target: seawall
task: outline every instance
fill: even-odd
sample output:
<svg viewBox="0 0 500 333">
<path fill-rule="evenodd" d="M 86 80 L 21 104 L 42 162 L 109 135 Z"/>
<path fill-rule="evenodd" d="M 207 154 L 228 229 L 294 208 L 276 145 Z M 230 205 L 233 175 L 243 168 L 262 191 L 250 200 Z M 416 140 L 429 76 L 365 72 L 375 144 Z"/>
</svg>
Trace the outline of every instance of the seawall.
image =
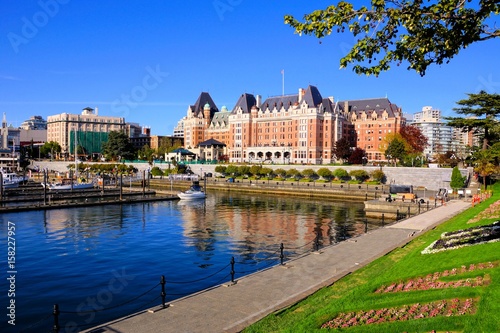
<svg viewBox="0 0 500 333">
<path fill-rule="evenodd" d="M 387 184 L 393 183 L 398 184 L 412 185 L 415 187 L 425 187 L 427 190 L 436 191 L 440 188 L 449 188 L 452 170 L 451 168 L 428 168 L 406 167 L 394 167 L 362 166 L 358 165 L 352 166 L 307 165 L 266 165 L 263 166 L 275 169 L 281 168 L 286 170 L 294 168 L 301 172 L 306 169 L 310 169 L 317 170 L 321 168 L 326 167 L 333 171 L 338 168 L 342 168 L 347 171 L 363 169 L 369 173 L 375 170 L 380 169 L 385 173 Z M 33 161 L 31 167 L 37 166 L 51 170 L 62 172 L 68 171 L 68 166 L 73 162 L 69 161 Z M 208 164 L 190 164 L 191 170 L 195 173 L 201 175 L 205 173 L 210 173 L 215 174 L 215 169 L 216 165 Z M 151 169 L 152 166 L 147 163 L 132 163 L 139 171 Z M 154 164 L 162 169 L 168 169 L 168 164 L 164 163 Z M 464 176 L 468 174 L 468 169 L 459 169 Z"/>
</svg>

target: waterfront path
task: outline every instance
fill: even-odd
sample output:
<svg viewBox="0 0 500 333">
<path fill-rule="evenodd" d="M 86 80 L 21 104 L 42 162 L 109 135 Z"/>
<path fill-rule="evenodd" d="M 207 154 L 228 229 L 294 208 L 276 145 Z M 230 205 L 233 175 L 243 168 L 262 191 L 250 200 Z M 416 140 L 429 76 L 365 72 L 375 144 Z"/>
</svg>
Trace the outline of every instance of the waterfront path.
<svg viewBox="0 0 500 333">
<path fill-rule="evenodd" d="M 171 302 L 169 307 L 152 312 L 145 311 L 98 326 L 84 332 L 103 333 L 126 333 L 130 332 L 153 333 L 237 332 L 267 315 L 275 311 L 295 303 L 323 287 L 331 284 L 343 277 L 398 247 L 402 246 L 425 231 L 447 220 L 471 206 L 471 203 L 457 200 L 435 209 L 380 229 L 374 230 L 352 239 L 321 249 L 319 253 L 311 253 L 289 262 L 282 266 L 278 266 L 238 279 L 234 285 L 224 284 Z"/>
</svg>

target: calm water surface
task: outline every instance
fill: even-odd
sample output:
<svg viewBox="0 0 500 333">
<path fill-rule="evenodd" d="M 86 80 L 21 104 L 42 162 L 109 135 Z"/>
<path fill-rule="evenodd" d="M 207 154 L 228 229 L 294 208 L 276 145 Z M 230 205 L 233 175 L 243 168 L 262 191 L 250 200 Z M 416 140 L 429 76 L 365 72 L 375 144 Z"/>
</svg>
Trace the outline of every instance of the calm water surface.
<svg viewBox="0 0 500 333">
<path fill-rule="evenodd" d="M 162 274 L 166 279 L 167 301 L 225 282 L 230 281 L 230 259 L 235 258 L 236 278 L 279 263 L 279 247 L 282 242 L 285 248 L 285 257 L 289 259 L 312 250 L 318 233 L 322 245 L 329 245 L 363 232 L 365 228 L 363 204 L 292 198 L 219 193 L 212 193 L 206 201 L 198 202 L 179 201 L 115 206 L 104 206 L 21 213 L 3 214 L 0 219 L 2 249 L 7 252 L 7 229 L 9 221 L 16 224 L 16 279 L 15 283 L 16 327 L 8 325 L 5 309 L 0 327 L 0 332 L 49 332 L 53 324 L 52 310 L 54 304 L 58 304 L 61 310 L 60 321 L 62 332 L 75 332 L 161 303 L 159 282 Z M 0 280 L 1 294 L 6 295 L 9 288 L 7 278 Z M 7 275 L 6 255 L 2 255 L 2 272 Z M 6 309 L 10 299 L 2 295 L 2 308 Z"/>
</svg>

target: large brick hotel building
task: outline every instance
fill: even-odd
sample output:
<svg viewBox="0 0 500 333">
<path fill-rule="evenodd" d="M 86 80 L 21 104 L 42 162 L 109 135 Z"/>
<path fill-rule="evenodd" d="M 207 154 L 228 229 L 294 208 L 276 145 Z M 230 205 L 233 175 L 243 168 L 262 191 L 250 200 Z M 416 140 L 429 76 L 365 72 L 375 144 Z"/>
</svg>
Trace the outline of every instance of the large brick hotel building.
<svg viewBox="0 0 500 333">
<path fill-rule="evenodd" d="M 369 161 L 385 160 L 383 144 L 384 137 L 390 133 L 398 132 L 405 121 L 401 108 L 390 102 L 388 98 L 336 101 L 331 97 L 324 99 L 316 87 L 310 86 L 305 89 L 299 89 L 298 94 L 270 97 L 262 102 L 259 95 L 242 94 L 231 111 L 224 107 L 219 110 L 209 94 L 205 92 L 201 93 L 195 104 L 188 107 L 187 114 L 183 121 L 185 148 L 194 149 L 202 142 L 211 139 L 224 143 L 230 162 L 261 162 L 322 164 L 333 163 L 336 159 L 332 149 L 340 138 L 345 137 L 356 147 L 363 148 Z"/>
</svg>

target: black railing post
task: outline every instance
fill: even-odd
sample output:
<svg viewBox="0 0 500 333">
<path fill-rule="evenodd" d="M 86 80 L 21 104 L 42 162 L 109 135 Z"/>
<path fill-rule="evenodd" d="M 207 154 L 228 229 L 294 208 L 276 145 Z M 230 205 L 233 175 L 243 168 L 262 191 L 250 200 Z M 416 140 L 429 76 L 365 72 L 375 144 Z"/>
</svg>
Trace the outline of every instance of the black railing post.
<svg viewBox="0 0 500 333">
<path fill-rule="evenodd" d="M 396 216 L 396 221 L 400 220 L 399 219 L 399 209 L 397 209 Z"/>
<path fill-rule="evenodd" d="M 166 295 L 165 286 L 166 282 L 165 280 L 165 276 L 163 275 L 162 274 L 160 282 L 161 286 L 161 292 L 162 304 L 162 308 L 164 308 L 166 307 L 165 302 Z"/>
<path fill-rule="evenodd" d="M 283 263 L 284 259 L 284 245 L 282 242 L 280 245 L 280 261 L 281 265 L 285 264 Z"/>
<path fill-rule="evenodd" d="M 369 200 L 368 199 L 368 193 L 365 193 L 365 201 Z"/>
<path fill-rule="evenodd" d="M 382 227 L 384 227 L 385 218 L 385 214 L 383 212 L 382 214 Z"/>
<path fill-rule="evenodd" d="M 59 333 L 60 328 L 59 323 L 59 315 L 60 313 L 58 304 L 54 304 L 53 311 L 54 321 L 53 332 L 55 333 Z"/>
<path fill-rule="evenodd" d="M 427 212 L 429 209 L 429 200 L 427 200 Z"/>
<path fill-rule="evenodd" d="M 120 174 L 120 191 L 119 193 L 120 197 L 120 201 L 123 200 L 123 174 Z"/>
<path fill-rule="evenodd" d="M 435 198 L 434 201 L 434 208 L 438 207 L 437 206 L 437 198 Z"/>
<path fill-rule="evenodd" d="M 419 200 L 418 202 L 418 214 L 422 213 L 421 212 L 421 204 Z"/>
<path fill-rule="evenodd" d="M 231 283 L 234 283 L 235 270 L 234 269 L 235 262 L 234 257 L 232 257 L 230 262 L 231 266 L 231 273 L 230 271 L 231 277 Z"/>
<path fill-rule="evenodd" d="M 316 233 L 315 246 L 315 250 L 318 251 L 319 251 L 319 232 Z"/>
<path fill-rule="evenodd" d="M 368 222 L 366 218 L 364 219 L 365 227 L 365 233 L 367 233 L 368 227 Z"/>
<path fill-rule="evenodd" d="M 410 206 L 408 206 L 408 212 L 407 217 L 410 218 L 411 217 L 410 210 Z"/>
</svg>

